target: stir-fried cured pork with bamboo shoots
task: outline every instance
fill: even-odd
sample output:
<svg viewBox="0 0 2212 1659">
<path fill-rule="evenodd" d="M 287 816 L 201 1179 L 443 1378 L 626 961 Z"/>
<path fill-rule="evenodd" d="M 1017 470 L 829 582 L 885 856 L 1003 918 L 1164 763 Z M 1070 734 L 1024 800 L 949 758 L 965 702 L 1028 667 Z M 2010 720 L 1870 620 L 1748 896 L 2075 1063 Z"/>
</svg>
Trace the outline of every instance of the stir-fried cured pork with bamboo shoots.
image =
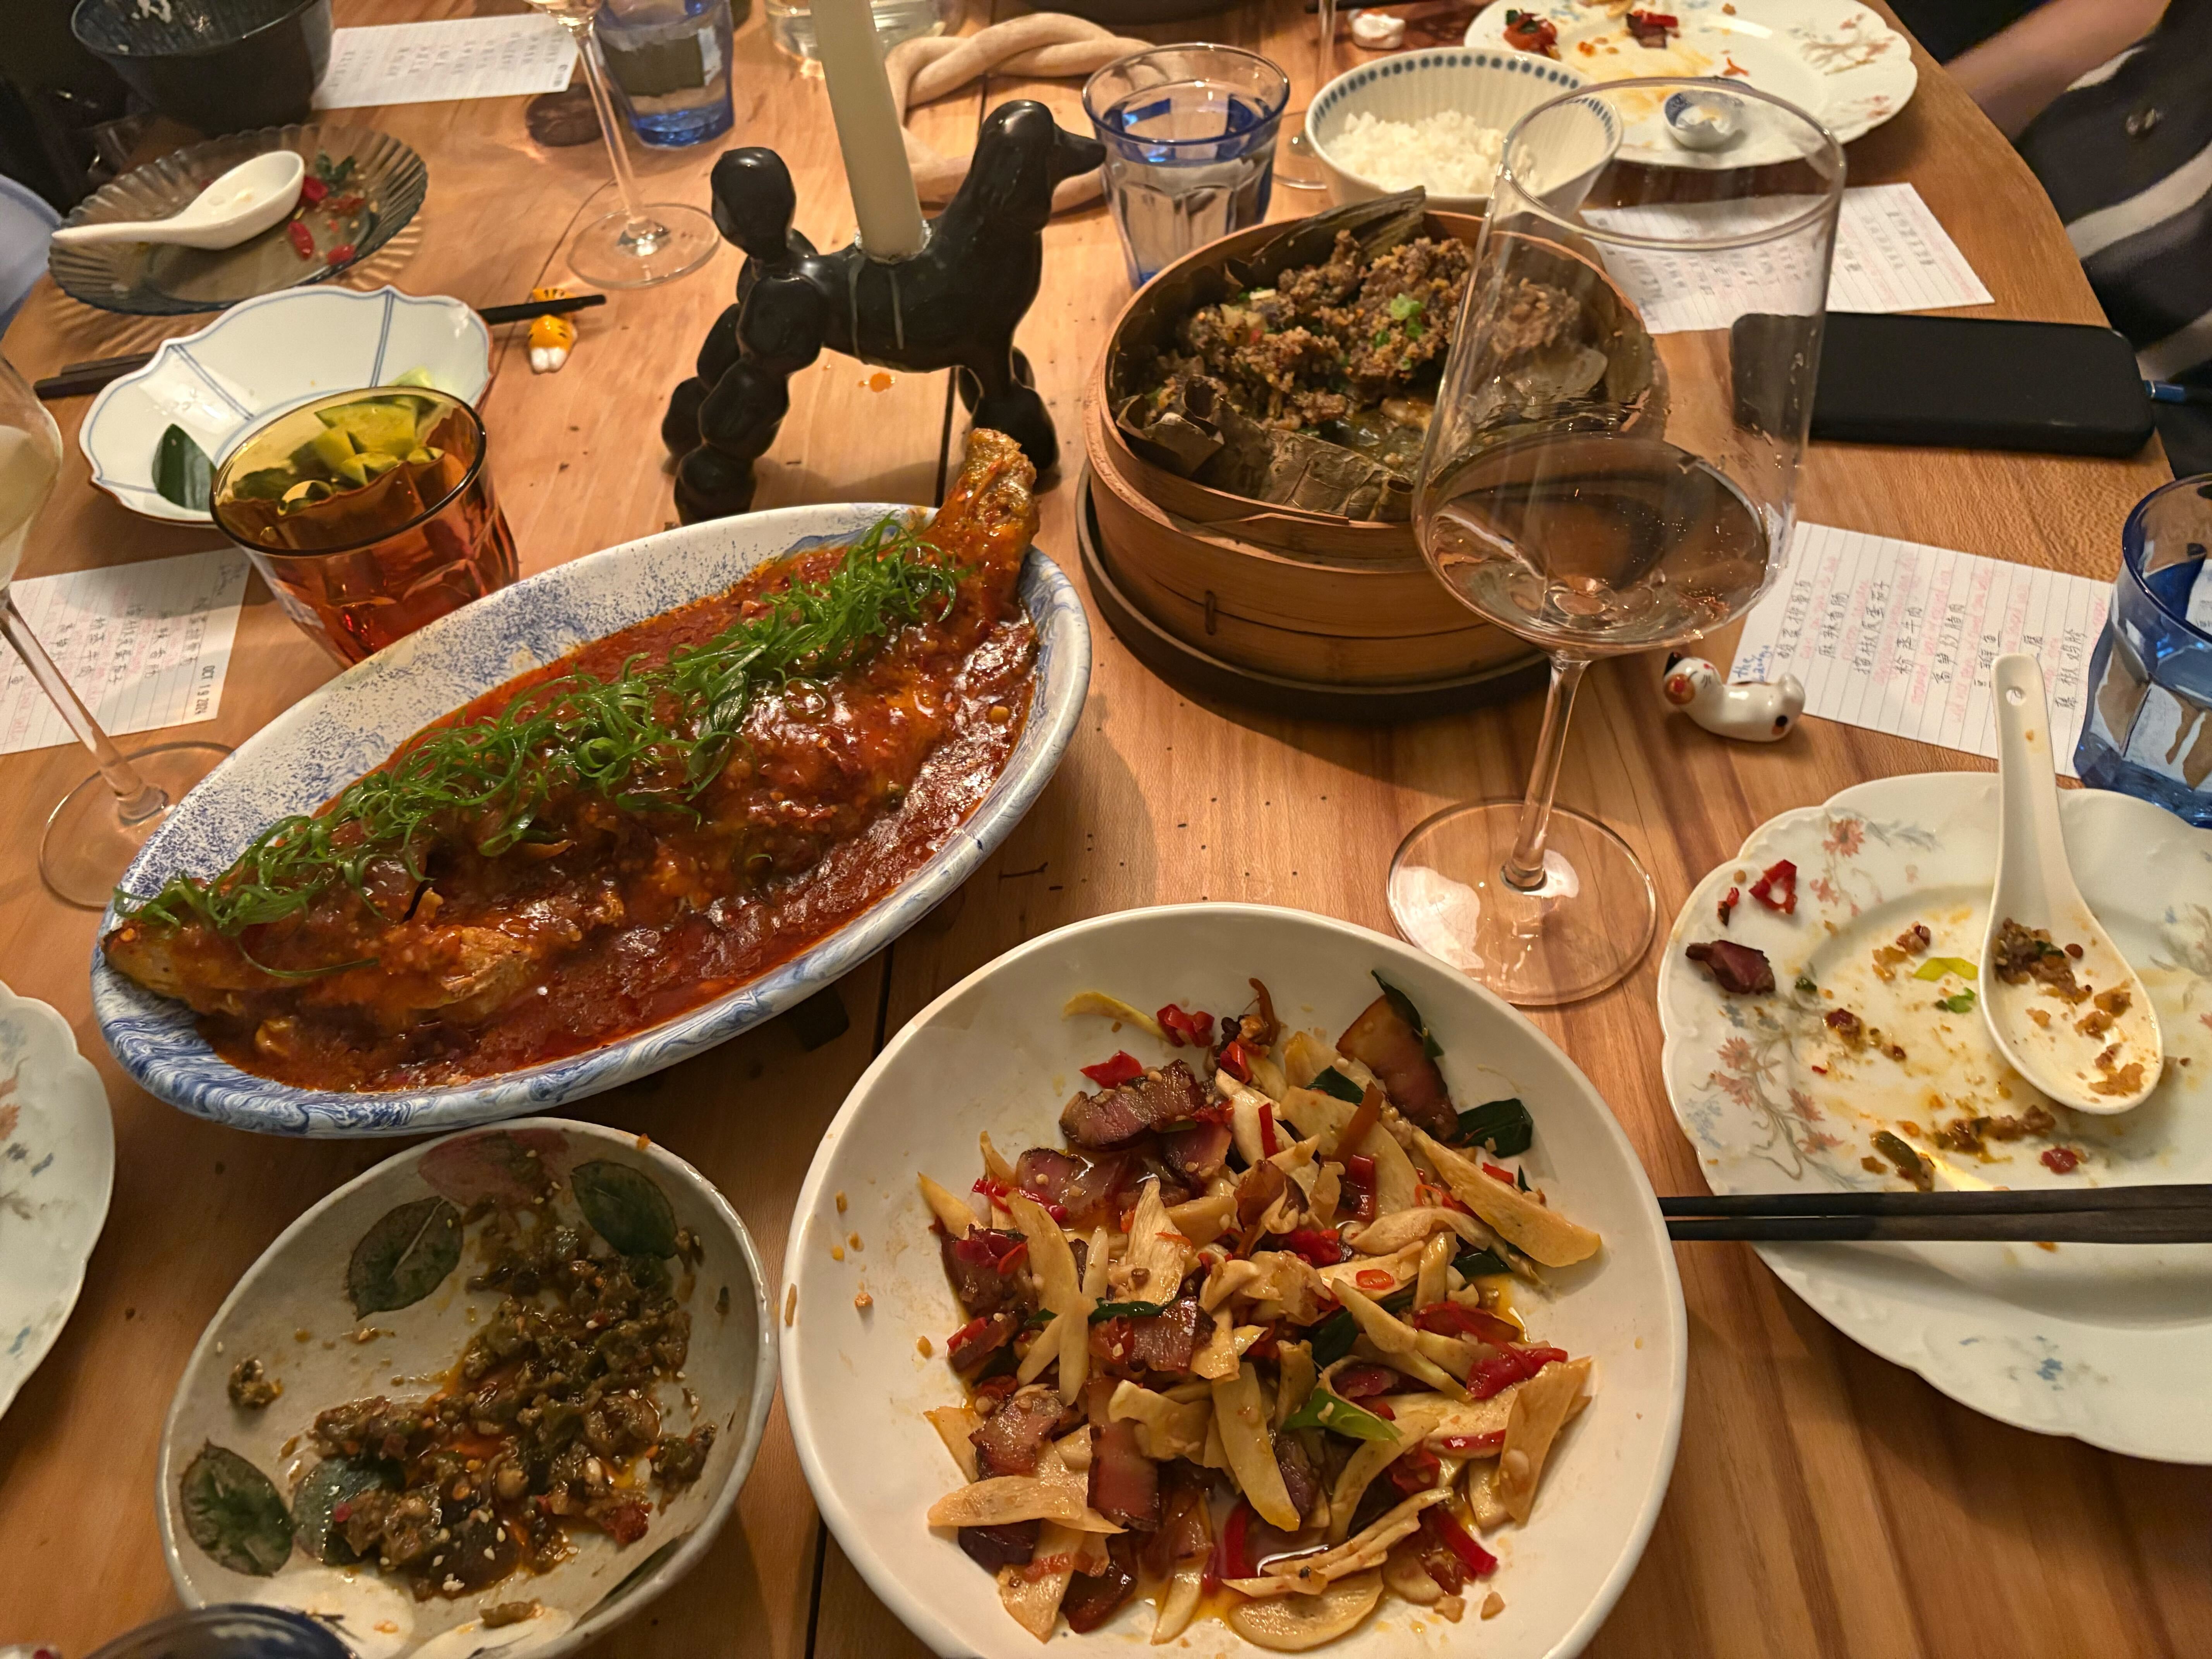
<svg viewBox="0 0 2212 1659">
<path fill-rule="evenodd" d="M 1559 1435 L 1591 1398 L 1590 1365 L 1530 1334 L 1515 1291 L 1598 1253 L 1599 1237 L 1558 1212 L 1507 1162 L 1529 1149 L 1534 1122 L 1517 1099 L 1455 1109 L 1431 1035 L 1412 1000 L 1391 985 L 1335 1040 L 1282 1026 L 1263 983 L 1251 981 L 1251 1012 L 1224 1018 L 1169 1004 L 1152 1015 L 1101 992 L 1077 997 L 1066 1011 L 1162 1053 L 1103 1057 L 1060 1115 L 1066 1147 L 1030 1147 L 1010 1161 L 984 1137 L 982 1177 L 961 1188 L 920 1177 L 946 1273 L 968 1320 L 945 1345 L 964 1399 L 927 1413 L 962 1480 L 927 1516 L 996 1581 L 1007 1613 L 1037 1638 L 1099 1628 L 1140 1595 L 1149 1599 L 1151 1642 L 1175 1642 L 1198 1617 L 1218 1617 L 1254 1645 L 1291 1652 L 1318 1646 L 1362 1625 L 1387 1595 L 1456 1621 L 1498 1567 L 1482 1534 L 1530 1521 Z"/>
<path fill-rule="evenodd" d="M 217 1049 L 239 1066 L 302 1086 L 374 1090 L 459 1081 L 583 1050 L 677 1014 L 756 976 L 848 921 L 926 861 L 988 792 L 1018 738 L 1028 705 L 1035 640 L 1015 591 L 1036 521 L 1031 469 L 1011 439 L 978 429 L 943 507 L 925 527 L 887 519 L 854 545 L 795 550 L 725 592 L 629 628 L 499 688 L 417 736 L 316 813 L 276 823 L 228 870 L 121 902 L 124 920 L 102 942 L 110 963 L 144 986 L 190 1004 Z"/>
</svg>

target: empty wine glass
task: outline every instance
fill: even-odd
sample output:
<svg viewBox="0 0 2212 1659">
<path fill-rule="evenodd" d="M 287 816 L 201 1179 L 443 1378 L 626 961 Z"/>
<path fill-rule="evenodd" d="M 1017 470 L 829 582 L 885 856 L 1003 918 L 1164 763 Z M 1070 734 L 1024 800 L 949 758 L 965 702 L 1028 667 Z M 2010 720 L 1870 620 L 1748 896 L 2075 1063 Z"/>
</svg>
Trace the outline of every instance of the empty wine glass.
<svg viewBox="0 0 2212 1659">
<path fill-rule="evenodd" d="M 678 204 L 641 204 L 625 149 L 624 125 L 617 115 L 592 33 L 598 0 L 527 0 L 529 3 L 558 21 L 572 38 L 609 155 L 622 207 L 580 227 L 568 249 L 568 264 L 575 276 L 599 288 L 637 289 L 685 275 L 707 263 L 721 244 L 711 216 L 698 209 Z"/>
<path fill-rule="evenodd" d="M 61 439 L 53 420 L 10 363 L 0 356 L 0 629 L 76 737 L 90 750 L 97 768 L 64 797 L 50 815 L 39 849 L 40 872 L 50 890 L 69 903 L 93 909 L 105 907 L 125 869 L 171 806 L 230 751 L 218 744 L 187 742 L 157 745 L 126 757 L 118 750 L 35 638 L 15 604 L 9 586 L 31 526 L 51 496 L 60 469 Z"/>
<path fill-rule="evenodd" d="M 1417 486 L 1414 526 L 1425 558 L 1454 595 L 1492 624 L 1544 648 L 1552 659 L 1550 690 L 1526 796 L 1453 806 L 1416 827 L 1394 859 L 1388 896 L 1406 937 L 1518 1005 L 1572 1001 L 1614 984 L 1642 958 L 1655 930 L 1651 878 L 1626 843 L 1599 821 L 1553 807 L 1575 691 L 1593 659 L 1695 640 L 1741 615 L 1780 574 L 1791 530 L 1795 482 L 1808 424 L 1844 164 L 1834 138 L 1794 106 L 1742 86 L 1651 78 L 1593 86 L 1538 106 L 1510 130 L 1432 416 Z M 1732 135 L 1718 150 L 1670 149 L 1665 120 L 1686 100 L 1718 112 Z"/>
</svg>

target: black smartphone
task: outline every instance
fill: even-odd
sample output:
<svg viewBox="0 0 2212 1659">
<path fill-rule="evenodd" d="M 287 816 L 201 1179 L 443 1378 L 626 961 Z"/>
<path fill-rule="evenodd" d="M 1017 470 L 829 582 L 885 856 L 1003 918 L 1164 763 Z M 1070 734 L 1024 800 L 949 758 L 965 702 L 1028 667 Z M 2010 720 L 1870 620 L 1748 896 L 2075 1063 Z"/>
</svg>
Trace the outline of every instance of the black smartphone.
<svg viewBox="0 0 2212 1659">
<path fill-rule="evenodd" d="M 2121 456 L 2135 454 L 2153 434 L 2152 405 L 2128 341 L 2110 327 L 1929 316 L 1831 313 L 1826 319 L 1810 428 L 1814 440 Z M 1731 329 L 1737 421 L 1767 430 L 1785 429 L 1790 411 L 1760 407 L 1767 400 L 1744 384 L 1741 366 L 1771 359 L 1771 349 L 1808 328 L 1804 319 L 1754 313 L 1739 319 Z"/>
</svg>

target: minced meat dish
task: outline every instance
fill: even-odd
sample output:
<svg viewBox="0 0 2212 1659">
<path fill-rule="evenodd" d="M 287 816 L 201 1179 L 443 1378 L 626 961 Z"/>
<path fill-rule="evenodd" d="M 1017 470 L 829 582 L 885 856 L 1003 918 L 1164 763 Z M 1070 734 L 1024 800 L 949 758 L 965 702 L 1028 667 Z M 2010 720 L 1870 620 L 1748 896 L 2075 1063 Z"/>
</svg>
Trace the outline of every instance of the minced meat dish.
<svg viewBox="0 0 2212 1659">
<path fill-rule="evenodd" d="M 500 1309 L 469 1341 L 447 1388 L 426 1400 L 398 1402 L 378 1395 L 335 1407 L 317 1416 L 311 1437 L 324 1459 L 347 1459 L 374 1480 L 333 1509 L 327 1560 L 368 1562 L 409 1579 L 418 1599 L 477 1592 L 520 1568 L 544 1572 L 570 1553 L 569 1529 L 588 1526 L 626 1545 L 647 1531 L 649 1486 L 671 1493 L 698 1478 L 715 1431 L 709 1424 L 687 1436 L 665 1437 L 653 1385 L 682 1371 L 691 1327 L 659 1259 L 618 1255 L 586 1226 L 552 1223 L 526 1228 L 514 1214 L 493 1216 L 489 1267 L 470 1287 L 503 1290 Z"/>
<path fill-rule="evenodd" d="M 1155 382 L 1199 374 L 1220 382 L 1235 407 L 1264 425 L 1286 431 L 1317 430 L 1395 399 L 1418 397 L 1433 386 L 1446 352 L 1470 267 L 1469 251 L 1456 240 L 1418 238 L 1365 259 L 1350 232 L 1340 232 L 1328 261 L 1285 271 L 1272 289 L 1253 289 L 1194 312 L 1177 326 L 1176 342 L 1158 360 Z"/>
</svg>

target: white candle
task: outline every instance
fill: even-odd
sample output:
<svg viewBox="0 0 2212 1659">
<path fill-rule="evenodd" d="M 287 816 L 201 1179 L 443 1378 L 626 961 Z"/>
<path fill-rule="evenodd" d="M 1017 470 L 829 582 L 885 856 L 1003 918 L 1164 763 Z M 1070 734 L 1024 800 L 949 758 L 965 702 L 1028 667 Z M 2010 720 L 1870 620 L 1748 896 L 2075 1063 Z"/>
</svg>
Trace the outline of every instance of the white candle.
<svg viewBox="0 0 2212 1659">
<path fill-rule="evenodd" d="M 921 251 L 925 228 L 890 88 L 878 45 L 870 0 L 813 0 L 811 9 L 818 53 L 838 135 L 862 248 L 872 259 L 892 260 L 908 258 Z"/>
</svg>

